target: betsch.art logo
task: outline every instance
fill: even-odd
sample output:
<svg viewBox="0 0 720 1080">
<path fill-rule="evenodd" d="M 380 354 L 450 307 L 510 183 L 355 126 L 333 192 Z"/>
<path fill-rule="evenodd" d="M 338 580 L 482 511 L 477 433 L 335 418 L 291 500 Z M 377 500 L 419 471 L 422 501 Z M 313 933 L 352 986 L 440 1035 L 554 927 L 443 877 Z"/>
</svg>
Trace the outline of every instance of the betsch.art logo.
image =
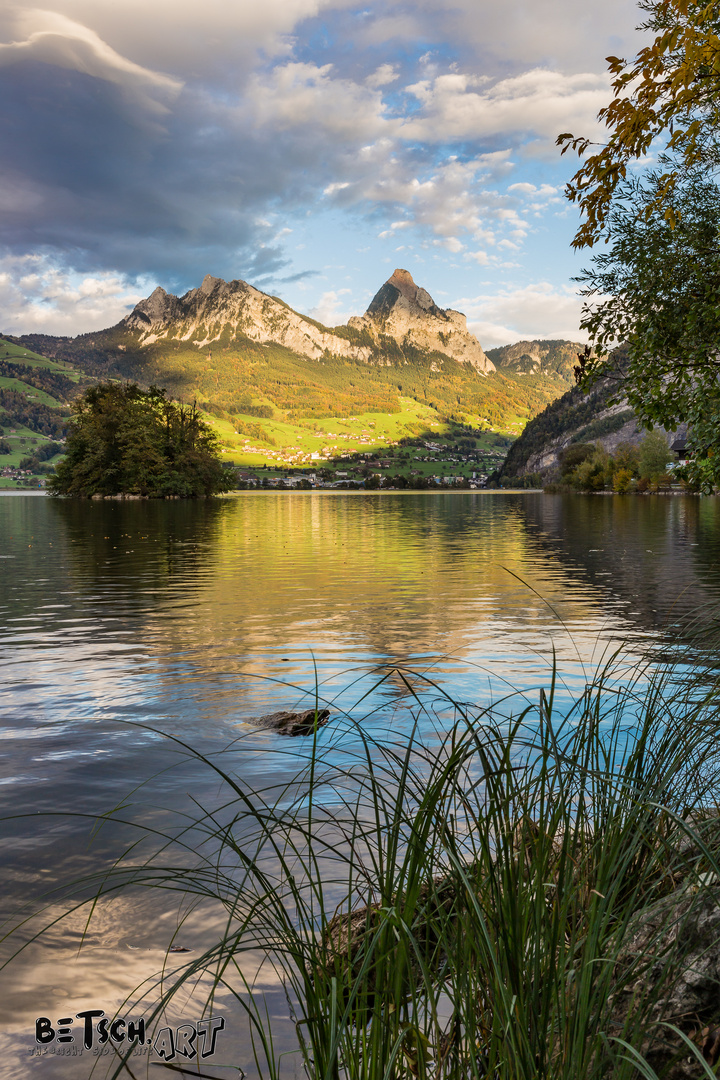
<svg viewBox="0 0 720 1080">
<path fill-rule="evenodd" d="M 145 1020 L 106 1016 L 103 1009 L 89 1009 L 70 1016 L 64 1016 L 54 1022 L 48 1017 L 38 1017 L 35 1024 L 35 1046 L 31 1052 L 38 1054 L 52 1053 L 73 1055 L 87 1051 L 100 1055 L 116 1050 L 122 1053 L 133 1047 L 133 1055 L 154 1053 L 164 1061 L 195 1058 L 206 1059 L 214 1054 L 218 1035 L 225 1027 L 225 1017 L 211 1017 L 173 1027 L 163 1027 L 151 1037 L 147 1037 Z M 75 1020 L 81 1021 L 82 1029 L 75 1029 Z"/>
</svg>

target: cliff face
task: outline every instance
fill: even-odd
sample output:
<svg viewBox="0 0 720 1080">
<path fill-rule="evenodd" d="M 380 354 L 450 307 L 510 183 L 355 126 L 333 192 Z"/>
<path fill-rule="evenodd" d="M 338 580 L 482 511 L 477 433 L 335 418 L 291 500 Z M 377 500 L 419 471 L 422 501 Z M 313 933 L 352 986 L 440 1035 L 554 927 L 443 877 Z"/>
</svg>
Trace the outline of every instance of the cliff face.
<svg viewBox="0 0 720 1080">
<path fill-rule="evenodd" d="M 476 337 L 468 331 L 466 317 L 456 310 L 439 308 L 427 291 L 417 286 L 408 270 L 397 269 L 376 294 L 362 317 L 352 317 L 347 324 L 350 328 L 368 333 L 374 341 L 380 343 L 382 336 L 390 337 L 400 345 L 407 344 L 423 350 L 434 350 L 445 354 L 458 361 L 472 365 L 477 371 L 484 374 L 495 370 L 495 365 L 489 360 Z"/>
<path fill-rule="evenodd" d="M 574 385 L 574 368 L 578 361 L 578 354 L 582 353 L 584 346 L 578 343 L 562 340 L 538 339 L 530 341 L 522 341 L 509 345 L 488 350 L 488 356 L 499 370 L 507 369 L 519 374 L 533 375 L 537 374 L 549 376 L 556 375 L 562 378 L 570 385 Z"/>
<path fill-rule="evenodd" d="M 118 326 L 140 333 L 140 345 L 149 345 L 161 340 L 187 341 L 198 347 L 206 347 L 223 336 L 243 336 L 258 343 L 275 342 L 312 359 L 320 358 L 326 351 L 332 354 L 367 361 L 372 353 L 370 347 L 357 345 L 318 326 L 294 311 L 278 299 L 261 292 L 246 282 L 238 280 L 229 282 L 207 275 L 199 288 L 191 290 L 179 299 L 158 287 L 147 299 L 141 301 Z"/>
<path fill-rule="evenodd" d="M 558 478 L 562 452 L 572 444 L 593 442 L 612 455 L 621 443 L 639 445 L 648 432 L 640 426 L 633 410 L 619 392 L 618 375 L 600 382 L 587 393 L 575 387 L 553 402 L 529 423 L 511 449 L 500 472 L 500 477 L 521 477 L 527 474 L 540 473 L 546 481 Z M 686 433 L 687 425 L 680 425 L 675 433 L 661 428 L 669 444 Z M 618 369 L 622 373 L 622 347 L 616 353 L 620 361 Z"/>
</svg>

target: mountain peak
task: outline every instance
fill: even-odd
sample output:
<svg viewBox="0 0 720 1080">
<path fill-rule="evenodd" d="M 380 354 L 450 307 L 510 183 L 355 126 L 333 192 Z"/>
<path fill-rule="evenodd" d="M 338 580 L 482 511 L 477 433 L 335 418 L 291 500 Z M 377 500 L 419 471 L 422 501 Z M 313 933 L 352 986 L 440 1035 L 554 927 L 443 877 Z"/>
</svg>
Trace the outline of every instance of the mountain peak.
<svg viewBox="0 0 720 1080">
<path fill-rule="evenodd" d="M 227 342 L 245 339 L 261 343 L 274 342 L 311 359 L 320 359 L 327 353 L 367 361 L 372 353 L 368 345 L 358 345 L 319 327 L 275 298 L 256 289 L 243 280 L 226 280 L 207 274 L 198 288 L 191 289 L 181 297 L 171 295 L 159 287 L 146 299 L 139 302 L 131 313 L 121 321 L 122 328 L 139 332 L 139 344 L 148 345 L 164 340 L 188 342 L 197 349 L 208 347 L 222 338 Z"/>
<path fill-rule="evenodd" d="M 402 292 L 407 288 L 416 288 L 414 280 L 410 272 L 405 269 L 400 268 L 396 268 L 387 283 L 395 286 L 398 290 Z"/>
<path fill-rule="evenodd" d="M 147 345 L 165 339 L 190 342 L 197 348 L 204 348 L 223 337 L 229 341 L 244 338 L 263 343 L 273 341 L 311 359 L 320 359 L 327 353 L 369 362 L 375 348 L 381 356 L 384 350 L 383 338 L 392 338 L 402 347 L 407 346 L 425 352 L 437 352 L 472 366 L 482 374 L 495 370 L 475 337 L 468 330 L 465 316 L 459 312 L 439 308 L 428 292 L 416 284 L 409 270 L 397 267 L 372 300 L 364 316 L 350 319 L 348 326 L 368 333 L 373 342 L 351 340 L 322 327 L 291 309 L 281 301 L 262 292 L 242 280 L 225 281 L 208 273 L 199 286 L 178 298 L 159 287 L 122 320 L 123 328 L 140 332 L 140 344 Z M 433 360 L 435 371 L 439 361 Z"/>
<path fill-rule="evenodd" d="M 206 295 L 209 295 L 217 285 L 225 285 L 226 283 L 222 278 L 214 277 L 208 273 L 204 278 L 200 286 L 200 292 Z"/>
<path fill-rule="evenodd" d="M 461 313 L 452 309 L 441 309 L 426 290 L 416 285 L 410 272 L 402 268 L 397 268 L 372 299 L 364 316 L 351 318 L 348 325 L 356 329 L 369 331 L 372 336 L 382 335 L 391 337 L 401 344 L 405 342 L 420 349 L 442 352 L 459 361 L 470 364 L 483 374 L 496 370 L 484 352 L 477 338 L 468 331 L 466 317 Z"/>
</svg>

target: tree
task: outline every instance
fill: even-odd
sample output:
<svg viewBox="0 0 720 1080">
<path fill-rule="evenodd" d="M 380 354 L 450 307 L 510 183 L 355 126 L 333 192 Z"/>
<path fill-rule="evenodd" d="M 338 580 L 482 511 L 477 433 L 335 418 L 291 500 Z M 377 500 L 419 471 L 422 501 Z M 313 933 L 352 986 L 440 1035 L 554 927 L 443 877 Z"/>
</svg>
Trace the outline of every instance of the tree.
<svg viewBox="0 0 720 1080">
<path fill-rule="evenodd" d="M 168 399 L 164 390 L 154 387 L 145 392 L 134 383 L 120 384 L 108 382 L 91 387 L 76 402 L 67 440 L 65 457 L 47 486 L 52 494 L 85 497 L 96 495 L 135 494 L 151 497 L 195 497 L 215 494 L 230 490 L 230 479 L 218 456 L 217 437 L 200 417 L 195 405 L 179 404 Z"/>
<path fill-rule="evenodd" d="M 645 156 L 656 138 L 668 136 L 662 162 L 664 170 L 654 191 L 654 210 L 661 210 L 671 227 L 677 213 L 672 201 L 677 185 L 699 167 L 717 167 L 720 155 L 720 0 L 705 4 L 686 0 L 640 0 L 639 7 L 651 15 L 638 29 L 656 34 L 651 44 L 641 49 L 631 62 L 613 56 L 607 57 L 615 97 L 597 116 L 609 131 L 608 142 L 588 157 L 567 186 L 566 196 L 579 205 L 584 217 L 572 244 L 576 247 L 592 246 L 606 231 L 617 188 L 628 176 L 628 167 Z M 594 143 L 586 138 L 563 132 L 557 139 L 563 153 L 574 148 L 582 157 Z"/>
<path fill-rule="evenodd" d="M 647 434 L 640 445 L 639 460 L 639 473 L 641 478 L 656 482 L 667 478 L 667 465 L 674 460 L 675 456 L 668 446 L 665 436 L 658 430 Z"/>
<path fill-rule="evenodd" d="M 693 458 L 686 479 L 705 491 L 720 483 L 720 311 L 716 302 L 720 285 L 720 190 L 711 178 L 720 165 L 720 0 L 697 4 L 689 0 L 640 0 L 640 8 L 650 16 L 639 28 L 655 35 L 631 62 L 608 56 L 614 98 L 597 116 L 610 133 L 607 143 L 588 157 L 565 189 L 568 199 L 578 203 L 584 218 L 573 241 L 575 247 L 592 246 L 603 236 L 610 245 L 610 252 L 594 256 L 592 269 L 583 273 L 584 295 L 602 297 L 597 304 L 584 306 L 581 326 L 588 331 L 597 356 L 582 358 L 579 375 L 585 388 L 598 376 L 617 378 L 619 397 L 623 392 L 645 426 L 673 428 L 688 421 Z M 646 155 L 656 139 L 666 140 L 658 169 L 631 178 L 628 171 Z M 566 133 L 557 138 L 564 152 L 573 147 L 583 157 L 593 143 Z M 607 347 L 616 342 L 628 342 L 610 364 L 603 362 Z"/>
<path fill-rule="evenodd" d="M 585 359 L 582 372 L 585 386 L 597 378 L 616 379 L 619 395 L 624 395 L 645 427 L 663 426 L 672 431 L 682 422 L 690 425 L 689 441 L 694 454 L 687 478 L 707 490 L 720 481 L 720 305 L 720 188 L 694 173 L 676 185 L 671 197 L 665 197 L 674 214 L 669 217 L 657 200 L 664 179 L 653 172 L 647 178 L 623 182 L 616 191 L 608 225 L 610 250 L 594 257 L 592 266 L 578 279 L 586 285 L 582 295 L 601 298 L 598 302 L 584 306 L 581 326 L 587 330 L 598 354 Z M 613 342 L 626 342 L 607 362 L 604 357 Z"/>
</svg>

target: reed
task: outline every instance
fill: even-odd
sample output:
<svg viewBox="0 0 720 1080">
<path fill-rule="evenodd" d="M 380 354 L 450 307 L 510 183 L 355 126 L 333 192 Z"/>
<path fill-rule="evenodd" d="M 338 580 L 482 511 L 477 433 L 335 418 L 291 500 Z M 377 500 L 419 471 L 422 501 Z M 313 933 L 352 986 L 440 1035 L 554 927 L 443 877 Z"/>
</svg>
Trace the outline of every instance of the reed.
<svg viewBox="0 0 720 1080">
<path fill-rule="evenodd" d="M 640 667 L 629 676 L 610 662 L 571 700 L 553 672 L 534 702 L 518 694 L 480 710 L 456 701 L 420 676 L 394 670 L 412 696 L 415 725 L 400 738 L 374 737 L 351 719 L 314 733 L 302 772 L 280 790 L 253 792 L 238 779 L 227 756 L 205 757 L 175 738 L 171 742 L 214 772 L 226 793 L 213 807 L 199 806 L 174 828 L 157 832 L 135 823 L 148 850 L 136 846 L 95 883 L 95 898 L 129 887 L 176 889 L 184 898 L 222 906 L 225 931 L 217 942 L 163 985 L 157 1012 L 186 984 L 203 974 L 214 992 L 231 990 L 250 1020 L 259 1072 L 272 1080 L 283 1074 L 270 1020 L 243 961 L 260 948 L 284 981 L 306 1074 L 314 1080 L 490 1080 L 590 1080 L 653 1077 L 653 1048 L 659 1039 L 676 1037 L 666 1026 L 669 995 L 681 968 L 679 925 L 720 881 L 718 683 L 675 667 Z M 655 904 L 681 894 L 689 900 L 646 938 L 640 956 L 625 948 Z M 713 1074 L 694 1042 L 676 1031 L 677 1057 L 695 1054 L 698 1076 Z M 427 739 L 420 736 L 439 703 L 446 718 Z M 715 1017 L 695 1017 L 695 1029 Z"/>
</svg>

